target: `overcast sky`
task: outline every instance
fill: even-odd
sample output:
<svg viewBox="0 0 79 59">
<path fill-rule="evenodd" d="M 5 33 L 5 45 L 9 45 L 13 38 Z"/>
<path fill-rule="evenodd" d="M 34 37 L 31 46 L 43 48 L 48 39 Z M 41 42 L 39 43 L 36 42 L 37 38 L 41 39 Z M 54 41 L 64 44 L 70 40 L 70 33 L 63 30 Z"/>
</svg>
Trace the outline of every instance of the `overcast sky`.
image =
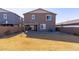
<svg viewBox="0 0 79 59">
<path fill-rule="evenodd" d="M 70 20 L 79 19 L 79 8 L 43 8 L 49 11 L 53 12 L 57 14 L 56 21 L 57 23 Z M 36 8 L 3 8 L 9 10 L 23 17 L 23 13 L 25 13 L 35 9 L 38 9 Z"/>
</svg>

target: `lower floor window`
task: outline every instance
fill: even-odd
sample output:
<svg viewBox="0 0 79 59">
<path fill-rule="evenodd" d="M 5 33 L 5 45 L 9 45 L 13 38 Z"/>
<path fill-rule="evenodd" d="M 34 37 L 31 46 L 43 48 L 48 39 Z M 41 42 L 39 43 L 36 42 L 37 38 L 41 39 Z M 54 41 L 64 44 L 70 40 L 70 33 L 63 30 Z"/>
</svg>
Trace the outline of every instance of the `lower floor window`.
<svg viewBox="0 0 79 59">
<path fill-rule="evenodd" d="M 46 24 L 40 24 L 40 29 L 46 29 Z"/>
</svg>

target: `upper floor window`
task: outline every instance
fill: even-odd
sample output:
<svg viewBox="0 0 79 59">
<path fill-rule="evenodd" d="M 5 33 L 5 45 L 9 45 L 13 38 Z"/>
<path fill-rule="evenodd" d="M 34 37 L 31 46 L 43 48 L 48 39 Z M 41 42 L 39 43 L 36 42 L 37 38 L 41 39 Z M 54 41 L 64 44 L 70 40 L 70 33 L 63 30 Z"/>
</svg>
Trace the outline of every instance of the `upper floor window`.
<svg viewBox="0 0 79 59">
<path fill-rule="evenodd" d="M 7 19 L 7 14 L 3 14 L 3 18 L 6 19 Z"/>
<path fill-rule="evenodd" d="M 46 19 L 47 17 L 47 21 L 51 21 L 52 20 L 52 16 L 51 15 L 47 15 Z"/>
<path fill-rule="evenodd" d="M 32 20 L 35 20 L 35 15 L 32 15 Z"/>
</svg>

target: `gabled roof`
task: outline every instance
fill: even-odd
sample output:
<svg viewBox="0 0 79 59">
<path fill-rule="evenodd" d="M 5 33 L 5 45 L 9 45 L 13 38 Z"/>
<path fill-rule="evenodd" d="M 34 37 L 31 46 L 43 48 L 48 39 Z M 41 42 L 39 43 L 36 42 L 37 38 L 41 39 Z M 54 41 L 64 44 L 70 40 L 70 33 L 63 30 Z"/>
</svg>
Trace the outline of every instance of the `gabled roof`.
<svg viewBox="0 0 79 59">
<path fill-rule="evenodd" d="M 2 8 L 0 8 L 0 13 L 9 13 L 9 12 L 19 17 L 20 19 L 21 17 L 21 21 L 17 22 L 15 22 L 9 21 L 9 24 L 18 24 L 24 21 L 22 21 L 23 19 L 23 18 L 15 13 L 4 9 Z M 5 21 L 7 20 L 0 20 L 0 24 L 5 24 Z M 18 20 L 18 19 L 17 18 L 17 20 Z"/>
<path fill-rule="evenodd" d="M 56 13 L 51 12 L 40 8 L 26 13 L 23 14 L 32 13 L 52 13 L 56 15 Z"/>
<path fill-rule="evenodd" d="M 57 25 L 61 25 L 64 24 L 62 25 L 72 24 L 79 23 L 79 19 L 74 19 L 76 20 L 65 21 L 57 24 Z"/>
<path fill-rule="evenodd" d="M 14 14 L 22 18 L 22 17 L 15 13 L 4 9 L 2 8 L 0 8 L 0 12 L 9 12 Z"/>
</svg>

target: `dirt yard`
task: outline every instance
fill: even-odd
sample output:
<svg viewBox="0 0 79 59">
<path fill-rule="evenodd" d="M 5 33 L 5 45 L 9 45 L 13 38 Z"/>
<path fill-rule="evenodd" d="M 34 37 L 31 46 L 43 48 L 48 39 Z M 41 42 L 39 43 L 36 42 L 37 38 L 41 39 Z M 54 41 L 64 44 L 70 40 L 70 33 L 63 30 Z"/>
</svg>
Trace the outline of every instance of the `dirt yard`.
<svg viewBox="0 0 79 59">
<path fill-rule="evenodd" d="M 60 33 L 52 33 L 54 34 L 50 33 L 42 33 L 44 34 L 38 33 L 32 33 L 26 34 L 23 33 L 16 35 L 3 38 L 0 38 L 0 50 L 3 51 L 79 51 L 79 42 L 78 44 L 79 40 L 79 37 L 78 37 L 71 35 Z"/>
</svg>

